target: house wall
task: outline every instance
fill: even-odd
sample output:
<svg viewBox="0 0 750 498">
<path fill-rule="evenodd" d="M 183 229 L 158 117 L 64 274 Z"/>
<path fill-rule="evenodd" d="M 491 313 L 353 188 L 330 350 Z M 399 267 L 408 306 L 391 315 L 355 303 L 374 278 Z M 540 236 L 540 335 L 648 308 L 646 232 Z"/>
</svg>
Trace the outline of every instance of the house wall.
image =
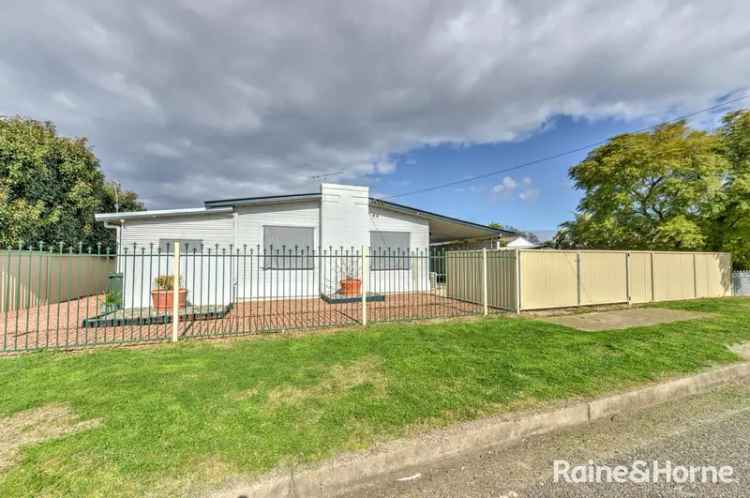
<svg viewBox="0 0 750 498">
<path fill-rule="evenodd" d="M 363 246 L 369 245 L 369 233 L 364 228 L 368 226 L 369 204 L 369 187 L 328 184 L 323 183 L 321 187 L 320 222 L 321 230 L 321 249 L 359 249 Z"/>
<path fill-rule="evenodd" d="M 376 293 L 428 291 L 430 283 L 429 272 L 429 223 L 424 219 L 411 215 L 377 207 L 370 207 L 370 213 L 367 225 L 367 239 L 366 246 L 370 244 L 370 231 L 406 232 L 410 233 L 410 248 L 411 252 L 409 270 L 391 270 L 371 271 L 369 275 L 368 290 Z"/>
<path fill-rule="evenodd" d="M 280 226 L 309 227 L 313 228 L 314 246 L 307 248 L 297 248 L 301 252 L 318 255 L 320 244 L 320 202 L 316 199 L 306 202 L 299 202 L 261 206 L 237 207 L 237 244 L 248 257 L 239 258 L 237 273 L 238 277 L 237 291 L 239 299 L 249 299 L 279 297 L 318 297 L 320 273 L 318 268 L 310 270 L 267 270 L 263 268 L 264 226 Z"/>
<path fill-rule="evenodd" d="M 181 285 L 188 289 L 188 299 L 192 304 L 207 305 L 230 302 L 235 292 L 232 285 L 233 276 L 236 272 L 228 258 L 222 256 L 222 249 L 226 255 L 234 241 L 234 225 L 232 213 L 204 214 L 143 220 L 131 220 L 126 222 L 121 232 L 121 245 L 117 271 L 123 273 L 123 306 L 127 308 L 144 308 L 149 306 L 151 291 L 154 287 L 154 281 L 157 276 L 174 274 L 173 256 L 159 253 L 159 239 L 201 239 L 204 244 L 203 251 L 188 250 L 181 259 Z"/>
<path fill-rule="evenodd" d="M 143 247 L 147 253 L 152 243 L 154 246 L 154 253 L 158 248 L 159 239 L 200 239 L 210 246 L 227 247 L 234 242 L 233 219 L 232 213 L 222 213 L 220 214 L 198 214 L 190 216 L 162 217 L 156 219 L 138 220 L 127 221 L 122 232 L 122 246 L 132 252 L 134 243 L 137 251 Z"/>
<path fill-rule="evenodd" d="M 323 184 L 322 199 L 257 206 L 239 206 L 234 213 L 209 214 L 127 221 L 122 232 L 122 252 L 118 260 L 119 271 L 124 273 L 124 306 L 137 308 L 148 306 L 154 279 L 160 275 L 174 274 L 172 257 L 158 252 L 160 239 L 201 239 L 204 245 L 203 251 L 183 253 L 181 264 L 182 285 L 188 289 L 188 301 L 198 305 L 227 304 L 237 299 L 292 298 L 314 298 L 323 293 L 334 295 L 344 274 L 350 272 L 361 278 L 361 261 L 358 256 L 362 247 L 370 245 L 370 231 L 388 231 L 409 232 L 412 255 L 409 270 L 370 271 L 368 291 L 378 293 L 429 290 L 429 222 L 417 216 L 369 206 L 368 188 Z M 264 226 L 313 227 L 313 247 L 298 249 L 316 255 L 314 268 L 309 270 L 273 270 L 264 268 L 263 247 Z"/>
</svg>

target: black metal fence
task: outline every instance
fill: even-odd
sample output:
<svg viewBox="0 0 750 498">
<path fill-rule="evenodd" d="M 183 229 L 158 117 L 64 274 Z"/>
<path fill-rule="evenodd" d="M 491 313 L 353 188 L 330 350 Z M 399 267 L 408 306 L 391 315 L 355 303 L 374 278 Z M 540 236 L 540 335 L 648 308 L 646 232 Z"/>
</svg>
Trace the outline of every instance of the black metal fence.
<svg viewBox="0 0 750 498">
<path fill-rule="evenodd" d="M 321 251 L 308 248 L 212 247 L 202 245 L 175 247 L 154 245 L 111 248 L 69 248 L 40 246 L 10 249 L 0 252 L 0 352 L 12 352 L 51 348 L 76 348 L 107 344 L 136 343 L 251 334 L 287 330 L 361 325 L 376 322 L 458 317 L 496 311 L 480 303 L 465 301 L 448 296 L 445 271 L 447 258 L 473 259 L 460 266 L 473 274 L 461 274 L 463 285 L 482 286 L 481 253 L 433 253 L 426 251 L 401 252 L 376 249 L 331 248 Z"/>
</svg>

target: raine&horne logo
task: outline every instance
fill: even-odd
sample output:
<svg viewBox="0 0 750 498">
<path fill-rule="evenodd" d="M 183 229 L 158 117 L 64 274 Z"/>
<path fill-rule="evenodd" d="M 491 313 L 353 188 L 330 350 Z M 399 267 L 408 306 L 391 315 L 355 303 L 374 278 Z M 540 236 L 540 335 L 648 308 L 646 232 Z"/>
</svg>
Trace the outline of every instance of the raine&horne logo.
<svg viewBox="0 0 750 498">
<path fill-rule="evenodd" d="M 639 460 L 633 461 L 631 465 L 615 465 L 595 464 L 591 459 L 585 464 L 571 465 L 567 460 L 555 460 L 553 464 L 554 474 L 554 482 L 579 483 L 656 483 L 661 482 L 682 484 L 689 483 L 732 483 L 736 481 L 733 466 L 711 466 L 675 465 L 670 461 L 661 462 L 657 460 L 650 462 Z"/>
</svg>

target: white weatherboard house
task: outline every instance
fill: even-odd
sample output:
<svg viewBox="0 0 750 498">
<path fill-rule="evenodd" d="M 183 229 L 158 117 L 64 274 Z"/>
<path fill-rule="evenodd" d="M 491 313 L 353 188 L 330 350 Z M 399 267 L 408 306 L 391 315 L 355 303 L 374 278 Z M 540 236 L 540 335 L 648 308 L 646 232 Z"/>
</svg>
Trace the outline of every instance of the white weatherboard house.
<svg viewBox="0 0 750 498">
<path fill-rule="evenodd" d="M 311 297 L 334 292 L 340 276 L 337 269 L 326 267 L 326 258 L 259 258 L 258 253 L 268 254 L 283 247 L 317 254 L 355 250 L 368 246 L 371 252 L 385 251 L 422 254 L 422 258 L 371 263 L 368 291 L 384 292 L 392 282 L 399 282 L 399 290 L 425 290 L 429 285 L 429 247 L 435 243 L 497 236 L 501 231 L 481 225 L 370 197 L 368 187 L 330 184 L 321 184 L 320 193 L 228 199 L 205 202 L 202 208 L 98 214 L 95 219 L 116 230 L 121 248 L 118 267 L 124 275 L 124 307 L 147 307 L 153 276 L 170 273 L 170 257 L 154 255 L 160 247 L 164 252 L 178 240 L 188 255 L 181 271 L 183 284 L 188 288 L 188 299 L 203 304 L 227 303 L 237 300 L 276 297 Z M 218 247 L 219 254 L 242 254 L 234 258 L 216 257 Z"/>
</svg>

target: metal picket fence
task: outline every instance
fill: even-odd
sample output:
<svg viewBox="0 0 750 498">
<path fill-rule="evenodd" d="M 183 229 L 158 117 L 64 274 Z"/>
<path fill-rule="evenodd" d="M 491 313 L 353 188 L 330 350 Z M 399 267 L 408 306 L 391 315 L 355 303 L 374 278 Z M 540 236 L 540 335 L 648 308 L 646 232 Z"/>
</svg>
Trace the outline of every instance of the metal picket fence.
<svg viewBox="0 0 750 498">
<path fill-rule="evenodd" d="M 354 326 L 377 322 L 459 317 L 500 311 L 482 300 L 448 297 L 447 266 L 466 268 L 460 277 L 463 285 L 480 286 L 487 280 L 486 265 L 482 266 L 482 252 L 458 254 L 417 251 L 404 252 L 362 248 L 316 250 L 308 248 L 215 247 L 178 244 L 162 247 L 155 245 L 110 248 L 64 248 L 58 245 L 9 249 L 0 253 L 0 351 L 5 353 L 52 348 L 70 349 L 108 344 L 143 343 L 194 338 L 232 336 L 290 330 Z"/>
</svg>

